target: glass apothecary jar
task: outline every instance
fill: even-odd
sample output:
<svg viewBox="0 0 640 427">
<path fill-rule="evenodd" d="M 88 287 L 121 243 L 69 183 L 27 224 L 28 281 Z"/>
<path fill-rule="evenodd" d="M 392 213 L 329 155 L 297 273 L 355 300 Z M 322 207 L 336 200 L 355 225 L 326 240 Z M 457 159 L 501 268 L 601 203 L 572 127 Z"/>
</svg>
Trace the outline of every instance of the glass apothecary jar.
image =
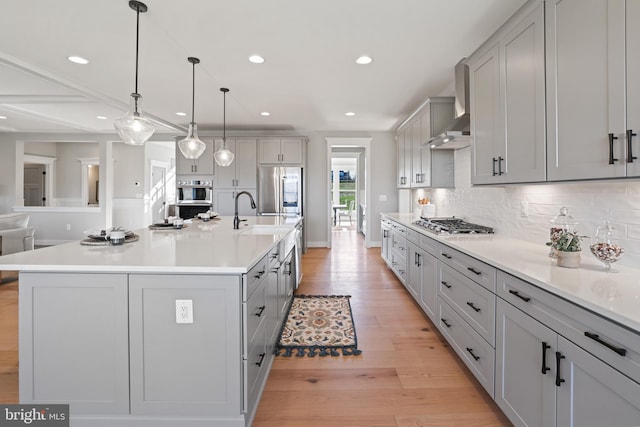
<svg viewBox="0 0 640 427">
<path fill-rule="evenodd" d="M 549 257 L 553 258 L 557 258 L 557 251 L 554 247 L 563 233 L 568 232 L 576 232 L 577 230 L 578 222 L 570 215 L 567 207 L 562 207 L 559 214 L 550 220 L 550 248 Z"/>
<path fill-rule="evenodd" d="M 615 229 L 611 224 L 609 220 L 604 220 L 602 224 L 596 230 L 590 249 L 595 257 L 604 264 L 604 269 L 611 270 L 611 263 L 618 261 L 624 252 L 624 249 L 619 244 L 615 234 Z"/>
</svg>

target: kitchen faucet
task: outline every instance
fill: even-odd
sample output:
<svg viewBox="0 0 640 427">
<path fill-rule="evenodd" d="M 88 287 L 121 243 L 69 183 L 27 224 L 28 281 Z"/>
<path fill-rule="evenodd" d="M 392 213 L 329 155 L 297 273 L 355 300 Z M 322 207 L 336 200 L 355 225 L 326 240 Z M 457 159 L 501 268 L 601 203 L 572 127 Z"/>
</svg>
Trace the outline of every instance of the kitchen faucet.
<svg viewBox="0 0 640 427">
<path fill-rule="evenodd" d="M 252 209 L 256 209 L 256 205 L 254 200 L 252 196 L 249 192 L 245 191 L 241 191 L 236 194 L 235 199 L 235 207 L 233 225 L 234 229 L 239 229 L 239 226 L 240 220 L 238 216 L 238 199 L 241 194 L 246 194 L 250 199 L 251 207 Z"/>
</svg>

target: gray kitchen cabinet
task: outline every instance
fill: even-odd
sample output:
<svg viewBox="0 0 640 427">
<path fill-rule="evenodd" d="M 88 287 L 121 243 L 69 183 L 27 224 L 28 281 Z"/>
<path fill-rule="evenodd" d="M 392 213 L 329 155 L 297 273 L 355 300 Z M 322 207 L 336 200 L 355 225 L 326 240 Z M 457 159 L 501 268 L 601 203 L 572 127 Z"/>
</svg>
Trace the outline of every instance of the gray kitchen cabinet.
<svg viewBox="0 0 640 427">
<path fill-rule="evenodd" d="M 548 181 L 623 177 L 638 175 L 637 158 L 627 169 L 628 159 L 626 131 L 628 126 L 638 126 L 637 93 L 630 92 L 625 86 L 626 81 L 633 81 L 638 72 L 638 31 L 635 27 L 639 18 L 637 1 L 613 0 L 593 0 L 586 3 L 582 0 L 555 0 L 546 2 L 547 144 Z M 626 111 L 626 94 L 630 95 L 630 110 Z M 635 136 L 635 153 L 640 150 Z M 637 117 L 625 120 L 629 112 Z M 625 29 L 625 17 L 631 25 Z M 626 42 L 632 43 L 625 52 Z M 625 6 L 629 7 L 626 17 Z"/>
<path fill-rule="evenodd" d="M 409 290 L 414 298 L 434 323 L 437 323 L 437 315 L 438 309 L 437 305 L 438 291 L 437 279 L 438 275 L 438 270 L 436 254 L 437 253 L 436 244 L 434 240 L 414 230 L 407 230 L 408 250 L 408 257 L 407 261 L 408 265 L 407 284 Z"/>
<path fill-rule="evenodd" d="M 214 209 L 218 214 L 227 216 L 234 215 L 235 205 L 235 198 L 239 191 L 248 191 L 256 199 L 257 188 L 239 188 L 237 189 L 221 189 L 213 191 L 214 203 Z M 238 201 L 238 211 L 240 216 L 256 216 L 256 210 L 251 208 L 249 199 L 242 195 Z"/>
<path fill-rule="evenodd" d="M 289 165 L 302 166 L 304 162 L 304 150 L 305 138 L 264 138 L 258 140 L 258 160 L 259 164 L 272 164 Z"/>
<path fill-rule="evenodd" d="M 640 79 L 636 77 L 640 75 L 640 26 L 636 24 L 640 21 L 640 2 L 637 1 L 627 0 L 625 4 L 626 8 L 626 77 L 626 120 L 627 122 L 625 128 L 626 148 L 627 176 L 640 176 L 640 161 L 634 157 L 640 158 L 640 115 Z"/>
<path fill-rule="evenodd" d="M 19 319 L 20 329 L 19 351 L 21 356 L 19 383 L 19 400 L 25 404 L 70 404 L 71 414 L 80 416 L 86 414 L 129 415 L 129 363 L 127 274 L 92 274 L 24 273 L 20 275 Z"/>
<path fill-rule="evenodd" d="M 384 261 L 388 264 L 390 264 L 390 256 L 389 249 L 390 251 L 391 229 L 391 221 L 385 218 L 381 219 L 381 255 Z"/>
<path fill-rule="evenodd" d="M 228 139 L 226 142 L 228 149 L 235 155 L 233 163 L 226 167 L 215 165 L 214 188 L 218 189 L 241 188 L 257 188 L 257 144 L 256 139 Z M 216 150 L 222 146 L 222 139 L 216 139 L 215 144 Z"/>
<path fill-rule="evenodd" d="M 556 423 L 556 397 L 555 374 L 556 370 L 554 349 L 556 348 L 557 334 L 550 329 L 498 297 L 496 323 L 496 362 L 495 401 L 515 426 L 540 427 L 554 427 Z"/>
<path fill-rule="evenodd" d="M 397 170 L 397 188 L 409 188 L 411 182 L 410 178 L 411 174 L 411 152 L 412 134 L 410 133 L 410 129 L 406 128 L 405 129 L 398 131 L 396 135 Z"/>
<path fill-rule="evenodd" d="M 411 242 L 407 242 L 407 276 L 405 286 L 413 298 L 418 302 L 420 298 L 420 293 L 422 286 L 422 269 L 424 256 L 424 252 L 419 247 L 419 246 Z"/>
<path fill-rule="evenodd" d="M 498 307 L 496 355 L 496 401 L 515 426 L 599 427 L 605 425 L 632 427 L 640 425 L 640 343 L 636 334 L 508 274 L 500 272 L 498 276 Z"/>
<path fill-rule="evenodd" d="M 559 335 L 557 351 L 561 358 L 559 365 L 560 369 L 557 376 L 562 382 L 558 388 L 557 395 L 557 425 L 564 427 L 598 427 L 602 426 L 635 427 L 640 425 L 640 384 L 623 375 L 605 363 Z"/>
<path fill-rule="evenodd" d="M 185 158 L 180 151 L 176 142 L 176 175 L 214 175 L 214 143 L 212 138 L 200 138 L 206 144 L 206 148 L 201 157 L 195 160 Z"/>
<path fill-rule="evenodd" d="M 397 223 L 392 222 L 391 238 L 389 252 L 391 267 L 403 284 L 406 284 L 407 276 L 407 270 L 408 266 L 407 261 L 407 250 L 406 227 Z"/>
<path fill-rule="evenodd" d="M 216 276 L 190 275 L 187 279 L 180 275 L 130 275 L 129 284 L 131 391 L 131 414 L 136 415 L 241 416 L 242 381 L 239 375 L 228 375 L 233 372 L 240 373 L 242 359 L 241 348 L 242 329 L 240 320 L 241 294 L 240 279 L 236 276 Z M 193 323 L 177 323 L 176 300 L 190 300 L 193 305 Z"/>
<path fill-rule="evenodd" d="M 470 66 L 470 93 L 473 113 L 471 117 L 472 149 L 472 184 L 512 183 L 544 181 L 546 177 L 545 150 L 545 84 L 544 7 L 540 1 L 534 9 L 525 8 L 512 18 L 499 33 L 488 41 L 486 47 L 480 49 L 468 62 Z"/>
<path fill-rule="evenodd" d="M 454 170 L 453 166 L 454 154 L 452 150 L 431 150 L 429 146 L 424 144 L 431 138 L 441 133 L 444 129 L 454 118 L 454 97 L 436 97 L 427 99 L 398 129 L 396 136 L 398 169 L 398 188 L 450 187 L 454 186 Z"/>
</svg>

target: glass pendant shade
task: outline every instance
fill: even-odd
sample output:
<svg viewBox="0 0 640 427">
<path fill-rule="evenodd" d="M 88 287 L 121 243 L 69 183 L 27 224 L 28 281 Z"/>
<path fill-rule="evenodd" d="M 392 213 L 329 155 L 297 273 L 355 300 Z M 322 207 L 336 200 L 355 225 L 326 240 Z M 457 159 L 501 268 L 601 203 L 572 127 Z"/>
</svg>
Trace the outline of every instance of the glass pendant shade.
<svg viewBox="0 0 640 427">
<path fill-rule="evenodd" d="M 226 167 L 232 164 L 235 156 L 226 146 L 226 94 L 229 92 L 229 88 L 220 88 L 220 91 L 223 92 L 223 142 L 222 147 L 214 153 L 214 157 L 216 164 L 222 167 Z"/>
<path fill-rule="evenodd" d="M 154 133 L 155 129 L 150 120 L 142 116 L 141 111 L 142 96 L 136 93 L 132 93 L 131 98 L 129 111 L 122 117 L 114 120 L 114 126 L 118 134 L 125 144 L 132 145 L 143 145 Z"/>
<path fill-rule="evenodd" d="M 206 144 L 198 138 L 197 131 L 197 124 L 192 122 L 189 126 L 188 136 L 178 142 L 178 146 L 183 156 L 188 159 L 198 159 L 204 152 L 206 148 Z"/>
<path fill-rule="evenodd" d="M 223 146 L 219 150 L 214 153 L 214 157 L 215 161 L 219 166 L 226 167 L 230 165 L 233 161 L 235 156 L 226 146 L 226 141 L 223 141 Z"/>
</svg>

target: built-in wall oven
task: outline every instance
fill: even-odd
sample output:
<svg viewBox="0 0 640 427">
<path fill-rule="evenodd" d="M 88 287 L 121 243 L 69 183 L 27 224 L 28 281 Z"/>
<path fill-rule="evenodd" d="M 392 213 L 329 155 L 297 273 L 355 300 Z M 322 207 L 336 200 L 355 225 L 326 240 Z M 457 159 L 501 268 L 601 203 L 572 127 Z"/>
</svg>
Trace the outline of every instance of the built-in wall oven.
<svg viewBox="0 0 640 427">
<path fill-rule="evenodd" d="M 213 209 L 213 188 L 210 181 L 199 181 L 179 181 L 177 188 L 177 214 L 180 218 L 187 219 L 197 217 L 198 213 L 203 213 Z"/>
</svg>

